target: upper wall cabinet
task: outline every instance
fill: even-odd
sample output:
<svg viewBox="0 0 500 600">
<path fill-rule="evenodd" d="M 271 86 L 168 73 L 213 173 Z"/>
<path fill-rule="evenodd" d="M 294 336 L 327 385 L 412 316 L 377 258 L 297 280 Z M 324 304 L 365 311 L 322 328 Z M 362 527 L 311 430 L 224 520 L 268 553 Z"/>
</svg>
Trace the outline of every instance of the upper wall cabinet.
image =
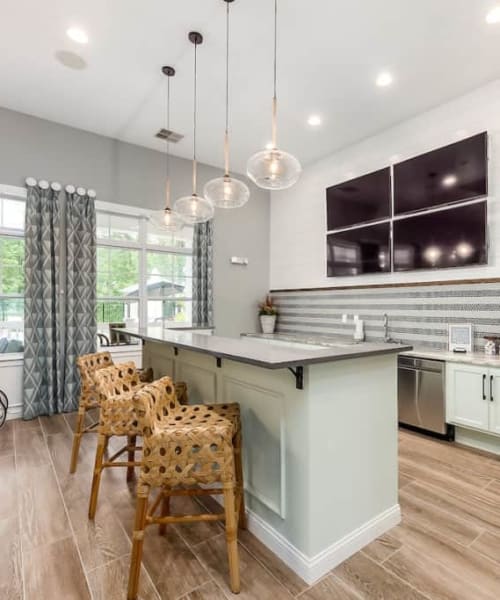
<svg viewBox="0 0 500 600">
<path fill-rule="evenodd" d="M 482 133 L 447 146 L 426 153 L 394 165 L 394 214 L 397 215 L 436 207 L 452 203 L 483 197 L 487 195 L 487 133 Z"/>
</svg>

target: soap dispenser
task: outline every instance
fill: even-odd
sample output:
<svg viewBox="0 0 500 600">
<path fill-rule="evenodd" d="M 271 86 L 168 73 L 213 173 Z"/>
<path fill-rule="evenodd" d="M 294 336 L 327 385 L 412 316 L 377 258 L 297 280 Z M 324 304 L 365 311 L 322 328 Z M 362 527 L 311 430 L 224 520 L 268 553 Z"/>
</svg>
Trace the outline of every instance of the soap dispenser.
<svg viewBox="0 0 500 600">
<path fill-rule="evenodd" d="M 355 322 L 354 336 L 353 336 L 355 341 L 364 341 L 365 337 L 364 328 L 364 324 L 363 320 L 357 319 Z"/>
</svg>

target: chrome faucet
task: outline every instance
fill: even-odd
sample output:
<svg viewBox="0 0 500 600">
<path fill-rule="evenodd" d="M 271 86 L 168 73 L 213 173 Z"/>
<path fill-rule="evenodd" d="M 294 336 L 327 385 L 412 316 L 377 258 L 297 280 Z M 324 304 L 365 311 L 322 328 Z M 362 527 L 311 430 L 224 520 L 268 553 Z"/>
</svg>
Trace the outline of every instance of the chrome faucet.
<svg viewBox="0 0 500 600">
<path fill-rule="evenodd" d="M 384 342 L 387 343 L 391 341 L 391 339 L 388 332 L 388 316 L 386 312 L 383 316 L 384 337 Z"/>
</svg>

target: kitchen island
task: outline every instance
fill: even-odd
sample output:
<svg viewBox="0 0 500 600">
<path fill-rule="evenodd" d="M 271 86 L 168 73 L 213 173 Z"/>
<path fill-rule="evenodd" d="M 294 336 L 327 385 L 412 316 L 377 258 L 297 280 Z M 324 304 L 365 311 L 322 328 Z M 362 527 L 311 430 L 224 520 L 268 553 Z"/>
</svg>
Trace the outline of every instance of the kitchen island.
<svg viewBox="0 0 500 600">
<path fill-rule="evenodd" d="M 143 340 L 143 367 L 153 367 L 155 379 L 165 375 L 187 382 L 191 403 L 237 402 L 241 405 L 243 428 L 245 485 L 250 530 L 308 583 L 314 582 L 335 566 L 388 530 L 399 523 L 397 423 L 397 354 L 412 349 L 404 345 L 377 343 L 354 343 L 349 340 L 334 340 L 327 344 L 249 337 L 235 339 L 155 328 L 119 330 Z"/>
</svg>

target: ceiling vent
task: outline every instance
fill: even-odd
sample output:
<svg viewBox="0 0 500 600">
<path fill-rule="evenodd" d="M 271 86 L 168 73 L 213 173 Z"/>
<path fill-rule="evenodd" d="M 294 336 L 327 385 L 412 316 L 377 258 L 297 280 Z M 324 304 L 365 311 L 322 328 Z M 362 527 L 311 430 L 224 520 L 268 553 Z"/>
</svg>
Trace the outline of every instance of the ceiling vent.
<svg viewBox="0 0 500 600">
<path fill-rule="evenodd" d="M 170 130 L 163 128 L 156 133 L 155 137 L 156 137 L 162 140 L 168 141 L 172 143 L 177 143 L 182 140 L 184 136 L 180 134 Z"/>
</svg>

